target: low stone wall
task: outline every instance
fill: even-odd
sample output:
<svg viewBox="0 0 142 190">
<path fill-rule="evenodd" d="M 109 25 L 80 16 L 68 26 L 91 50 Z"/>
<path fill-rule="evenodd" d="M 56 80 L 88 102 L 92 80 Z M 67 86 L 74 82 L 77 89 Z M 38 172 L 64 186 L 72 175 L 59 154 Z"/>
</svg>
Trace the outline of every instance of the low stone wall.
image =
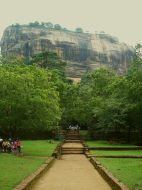
<svg viewBox="0 0 142 190">
<path fill-rule="evenodd" d="M 112 188 L 114 190 L 129 190 L 128 187 L 127 187 L 122 183 L 117 180 L 119 179 L 117 179 L 109 172 L 99 163 L 101 162 L 98 162 L 95 158 L 91 157 L 90 160 L 90 161 L 100 174 L 107 182 Z"/>
<path fill-rule="evenodd" d="M 34 184 L 35 180 L 36 180 L 46 171 L 51 167 L 55 160 L 55 158 L 53 157 L 51 157 L 46 160 L 48 161 L 44 161 L 46 162 L 40 166 L 36 171 L 26 178 L 18 185 L 14 188 L 12 189 L 15 190 L 28 190 L 31 185 Z"/>
<path fill-rule="evenodd" d="M 89 149 L 88 146 L 84 140 L 81 141 L 81 142 L 84 148 L 84 153 L 88 159 L 89 156 L 90 157 Z"/>
<path fill-rule="evenodd" d="M 120 150 L 124 151 L 122 150 L 126 151 L 124 150 L 142 150 L 142 147 L 88 147 L 89 150 L 109 150 L 107 151 L 114 150 L 118 151 L 117 150 L 119 151 Z"/>
<path fill-rule="evenodd" d="M 60 159 L 62 152 L 61 153 L 61 148 L 65 142 L 64 139 L 56 148 L 52 154 L 53 157 L 58 158 Z"/>
<path fill-rule="evenodd" d="M 122 155 L 113 156 L 109 155 L 111 156 L 107 155 L 109 156 L 106 155 L 102 156 L 104 155 L 100 156 L 92 155 L 89 154 L 89 157 L 100 158 L 137 158 L 135 159 L 140 158 L 142 158 L 142 156 L 130 156 L 132 155 L 128 156 Z"/>
</svg>

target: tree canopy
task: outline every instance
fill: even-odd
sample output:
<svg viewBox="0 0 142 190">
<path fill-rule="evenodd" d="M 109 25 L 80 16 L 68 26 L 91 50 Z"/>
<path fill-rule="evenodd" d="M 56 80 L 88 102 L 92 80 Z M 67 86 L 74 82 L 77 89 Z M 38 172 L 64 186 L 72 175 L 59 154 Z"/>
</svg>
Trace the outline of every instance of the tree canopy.
<svg viewBox="0 0 142 190">
<path fill-rule="evenodd" d="M 43 52 L 33 56 L 29 65 L 23 64 L 23 60 L 18 58 L 15 59 L 11 58 L 10 59 L 4 58 L 0 59 L 0 122 L 0 132 L 11 134 L 22 129 L 27 130 L 52 130 L 56 128 L 60 125 L 64 128 L 71 124 L 79 124 L 82 129 L 88 129 L 93 139 L 97 133 L 100 139 L 113 139 L 118 141 L 123 140 L 130 142 L 134 141 L 142 145 L 142 64 L 141 45 L 136 46 L 136 52 L 133 61 L 130 65 L 126 75 L 119 75 L 111 69 L 98 69 L 94 71 L 86 73 L 82 78 L 80 83 L 72 83 L 66 78 L 65 69 L 66 64 L 56 53 L 50 52 Z"/>
<path fill-rule="evenodd" d="M 1 115 L 0 120 L 0 130 L 4 133 L 8 133 L 6 134 L 12 135 L 22 128 L 26 131 L 31 130 L 35 130 L 39 128 L 44 129 L 50 130 L 58 127 L 59 122 L 61 117 L 61 113 L 59 101 L 59 94 L 53 81 L 52 80 L 53 76 L 52 72 L 33 66 L 18 65 L 12 64 L 14 65 L 2 65 L 0 68 L 0 115 Z"/>
</svg>

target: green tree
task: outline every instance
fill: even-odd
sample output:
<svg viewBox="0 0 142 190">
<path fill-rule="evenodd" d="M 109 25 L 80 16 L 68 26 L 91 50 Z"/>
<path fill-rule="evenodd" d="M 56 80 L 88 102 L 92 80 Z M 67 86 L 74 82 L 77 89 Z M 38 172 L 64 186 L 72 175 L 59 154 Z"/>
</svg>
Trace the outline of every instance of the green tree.
<svg viewBox="0 0 142 190">
<path fill-rule="evenodd" d="M 51 22 L 47 22 L 46 24 L 45 22 L 45 27 L 49 29 L 52 29 L 53 28 L 53 24 Z"/>
<path fill-rule="evenodd" d="M 61 59 L 56 53 L 52 52 L 43 52 L 38 54 L 37 54 L 32 57 L 31 64 L 34 64 L 39 66 L 43 68 L 52 69 L 56 69 L 61 72 L 64 73 L 65 71 L 66 62 L 62 61 Z"/>
<path fill-rule="evenodd" d="M 8 135 L 13 136 L 17 134 L 21 130 L 25 130 L 26 134 L 28 131 L 29 133 L 33 130 L 52 130 L 58 127 L 59 122 L 61 117 L 61 111 L 59 103 L 60 99 L 59 98 L 59 94 L 56 90 L 55 84 L 51 81 L 52 76 L 52 72 L 33 66 L 17 65 L 3 65 L 0 69 L 0 97 L 1 95 L 0 104 L 0 131 Z"/>
<path fill-rule="evenodd" d="M 75 29 L 75 32 L 78 33 L 83 33 L 83 29 L 79 27 Z"/>
<path fill-rule="evenodd" d="M 61 30 L 62 28 L 59 24 L 55 24 L 54 27 L 56 30 Z"/>
</svg>

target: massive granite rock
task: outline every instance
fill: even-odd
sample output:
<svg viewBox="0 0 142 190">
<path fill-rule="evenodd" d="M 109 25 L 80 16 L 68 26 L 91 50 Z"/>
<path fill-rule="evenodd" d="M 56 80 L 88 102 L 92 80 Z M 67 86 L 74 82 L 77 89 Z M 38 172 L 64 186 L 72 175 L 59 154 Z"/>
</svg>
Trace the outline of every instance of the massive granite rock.
<svg viewBox="0 0 142 190">
<path fill-rule="evenodd" d="M 75 78 L 79 78 L 87 71 L 95 69 L 99 67 L 110 67 L 114 69 L 119 73 L 125 73 L 128 67 L 128 64 L 132 59 L 134 53 L 134 49 L 124 43 L 120 43 L 117 38 L 116 38 L 104 33 L 95 34 L 83 33 L 79 33 L 61 29 L 60 30 L 54 29 L 50 29 L 43 27 L 19 26 L 10 26 L 5 29 L 1 42 L 1 49 L 2 55 L 15 55 L 27 57 L 29 58 L 33 55 L 43 51 L 53 51 L 58 53 L 63 59 L 67 61 L 67 66 L 66 70 L 69 77 Z"/>
</svg>

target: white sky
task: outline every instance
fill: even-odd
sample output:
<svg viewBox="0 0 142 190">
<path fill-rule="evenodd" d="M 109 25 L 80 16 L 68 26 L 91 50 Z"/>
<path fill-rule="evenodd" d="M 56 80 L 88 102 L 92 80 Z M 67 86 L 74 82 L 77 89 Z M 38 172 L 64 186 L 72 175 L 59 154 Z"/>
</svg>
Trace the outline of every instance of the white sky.
<svg viewBox="0 0 142 190">
<path fill-rule="evenodd" d="M 141 24 L 142 14 L 142 0 L 0 0 L 0 39 L 3 32 L 6 27 L 11 24 L 18 23 L 22 24 L 27 23 L 34 21 L 53 22 L 54 24 L 58 23 L 67 28 L 73 30 L 77 27 L 82 27 L 85 31 L 89 31 L 93 33 L 96 31 L 104 31 L 119 38 L 120 42 L 125 42 L 129 44 L 134 45 L 137 43 L 142 43 L 142 28 Z"/>
</svg>

